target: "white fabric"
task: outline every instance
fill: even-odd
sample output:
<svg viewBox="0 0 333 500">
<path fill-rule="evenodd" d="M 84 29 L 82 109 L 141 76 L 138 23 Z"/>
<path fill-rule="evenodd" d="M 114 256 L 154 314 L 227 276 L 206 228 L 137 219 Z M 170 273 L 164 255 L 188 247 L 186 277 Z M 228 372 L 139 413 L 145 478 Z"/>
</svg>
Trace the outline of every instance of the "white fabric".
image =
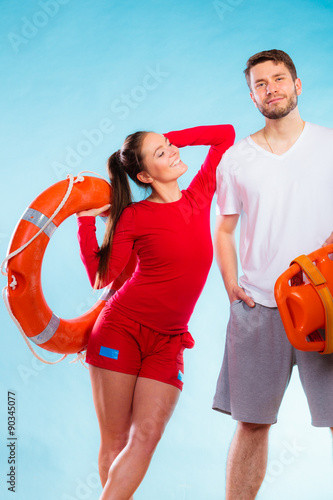
<svg viewBox="0 0 333 500">
<path fill-rule="evenodd" d="M 281 156 L 275 155 L 261 148 L 249 137 L 239 141 L 224 154 L 217 171 L 217 215 L 241 214 L 240 243 L 240 257 L 243 273 L 239 280 L 240 285 L 254 301 L 268 307 L 276 307 L 274 296 L 274 284 L 279 275 L 286 270 L 293 259 L 302 254 L 308 254 L 321 246 L 333 230 L 333 129 L 326 128 L 307 122 L 301 135 L 293 146 Z"/>
</svg>

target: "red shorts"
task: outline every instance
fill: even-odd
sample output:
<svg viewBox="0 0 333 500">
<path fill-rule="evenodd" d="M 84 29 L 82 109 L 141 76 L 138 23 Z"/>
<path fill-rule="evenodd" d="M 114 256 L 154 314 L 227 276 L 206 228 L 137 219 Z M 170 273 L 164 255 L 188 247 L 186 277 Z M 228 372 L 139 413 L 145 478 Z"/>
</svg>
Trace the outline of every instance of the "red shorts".
<svg viewBox="0 0 333 500">
<path fill-rule="evenodd" d="M 110 370 L 152 379 L 173 385 L 181 390 L 183 386 L 184 363 L 183 356 L 184 349 L 194 347 L 194 341 L 189 332 L 173 335 L 162 334 L 128 318 L 106 306 L 100 314 L 92 330 L 88 344 L 86 360 L 89 364 Z"/>
</svg>

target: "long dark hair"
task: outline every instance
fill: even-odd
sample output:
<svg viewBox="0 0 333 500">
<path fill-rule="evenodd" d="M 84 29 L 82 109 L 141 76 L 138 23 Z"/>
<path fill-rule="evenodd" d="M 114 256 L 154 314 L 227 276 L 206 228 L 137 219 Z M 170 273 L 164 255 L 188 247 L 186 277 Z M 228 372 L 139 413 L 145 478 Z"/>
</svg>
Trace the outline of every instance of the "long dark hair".
<svg viewBox="0 0 333 500">
<path fill-rule="evenodd" d="M 140 131 L 127 136 L 121 148 L 109 157 L 107 164 L 107 168 L 112 187 L 110 215 L 109 213 L 103 242 L 98 253 L 99 261 L 98 269 L 94 287 L 98 289 L 107 276 L 108 270 L 108 262 L 110 257 L 113 238 L 116 226 L 121 214 L 125 207 L 132 203 L 132 196 L 128 176 L 138 185 L 146 188 L 147 184 L 142 182 L 137 178 L 137 174 L 144 170 L 142 154 L 141 152 L 143 140 L 148 132 Z"/>
</svg>

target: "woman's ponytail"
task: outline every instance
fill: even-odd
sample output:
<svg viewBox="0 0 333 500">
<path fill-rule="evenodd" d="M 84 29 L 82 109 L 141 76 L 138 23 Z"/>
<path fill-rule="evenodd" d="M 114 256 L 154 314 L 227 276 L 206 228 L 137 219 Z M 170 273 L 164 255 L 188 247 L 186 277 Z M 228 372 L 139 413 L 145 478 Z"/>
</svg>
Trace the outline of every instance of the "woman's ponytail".
<svg viewBox="0 0 333 500">
<path fill-rule="evenodd" d="M 98 289 L 107 275 L 108 267 L 108 263 L 110 256 L 115 227 L 124 208 L 132 202 L 131 192 L 128 179 L 120 161 L 120 152 L 116 151 L 108 160 L 107 167 L 112 186 L 111 203 L 110 212 L 106 223 L 106 227 L 103 242 L 98 253 L 99 262 L 96 280 L 94 287 Z"/>
<path fill-rule="evenodd" d="M 121 149 L 117 151 L 109 157 L 107 164 L 107 168 L 112 187 L 111 200 L 110 199 L 111 207 L 106 226 L 103 242 L 98 253 L 99 263 L 94 288 L 100 288 L 107 277 L 108 271 L 108 267 L 114 234 L 117 223 L 124 209 L 132 203 L 132 196 L 128 176 L 137 184 L 141 186 L 148 187 L 137 179 L 137 173 L 143 170 L 141 150 L 143 140 L 147 132 L 137 132 L 127 137 Z"/>
</svg>

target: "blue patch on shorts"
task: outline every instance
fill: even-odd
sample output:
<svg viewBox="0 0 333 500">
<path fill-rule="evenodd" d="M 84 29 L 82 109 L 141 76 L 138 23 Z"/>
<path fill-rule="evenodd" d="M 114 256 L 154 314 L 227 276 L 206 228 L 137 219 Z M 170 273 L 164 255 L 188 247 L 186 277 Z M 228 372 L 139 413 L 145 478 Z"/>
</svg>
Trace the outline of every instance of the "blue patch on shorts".
<svg viewBox="0 0 333 500">
<path fill-rule="evenodd" d="M 177 378 L 178 380 L 183 381 L 183 374 L 179 369 L 178 377 Z"/>
<path fill-rule="evenodd" d="M 99 354 L 102 356 L 117 360 L 118 359 L 119 351 L 114 349 L 109 348 L 102 346 L 101 345 Z"/>
</svg>

